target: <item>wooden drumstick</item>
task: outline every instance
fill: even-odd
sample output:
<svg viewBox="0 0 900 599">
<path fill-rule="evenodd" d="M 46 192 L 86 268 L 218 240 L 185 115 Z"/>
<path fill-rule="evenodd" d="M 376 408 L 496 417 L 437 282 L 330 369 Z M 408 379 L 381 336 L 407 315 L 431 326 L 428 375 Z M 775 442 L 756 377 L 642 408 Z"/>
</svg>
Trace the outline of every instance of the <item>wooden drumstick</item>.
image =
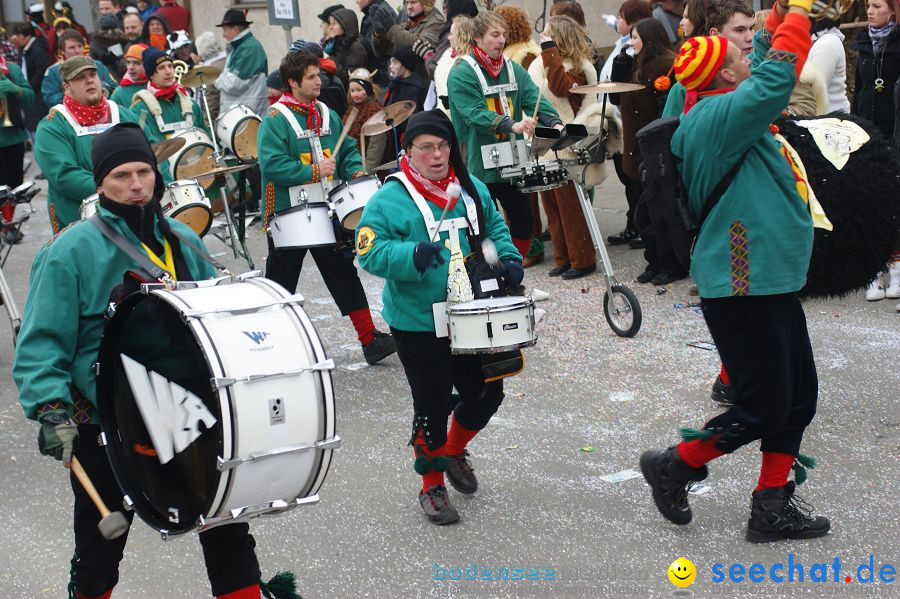
<svg viewBox="0 0 900 599">
<path fill-rule="evenodd" d="M 353 124 L 358 114 L 358 108 L 353 107 L 344 124 L 342 131 L 334 148 L 332 151 L 332 156 L 336 156 L 338 153 L 349 131 L 350 126 Z"/>
<path fill-rule="evenodd" d="M 539 110 L 540 102 L 542 98 L 543 85 L 539 89 L 539 93 L 532 116 L 532 119 L 536 119 Z"/>
<path fill-rule="evenodd" d="M 365 170 L 366 160 L 365 139 L 365 135 L 361 133 L 359 138 L 360 144 L 360 150 L 363 167 L 363 170 Z"/>
<path fill-rule="evenodd" d="M 129 527 L 129 523 L 122 512 L 110 512 L 87 474 L 84 470 L 77 457 L 72 456 L 70 467 L 72 471 L 98 510 L 101 516 L 101 520 L 98 524 L 98 528 L 101 534 L 105 539 L 110 540 L 117 538 L 126 532 Z"/>
</svg>

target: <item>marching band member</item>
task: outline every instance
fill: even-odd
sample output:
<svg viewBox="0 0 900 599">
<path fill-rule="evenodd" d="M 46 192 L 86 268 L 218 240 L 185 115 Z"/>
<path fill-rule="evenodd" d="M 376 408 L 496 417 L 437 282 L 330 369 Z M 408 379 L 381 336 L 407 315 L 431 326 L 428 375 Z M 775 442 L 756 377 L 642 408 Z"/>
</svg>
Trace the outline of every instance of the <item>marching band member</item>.
<svg viewBox="0 0 900 599">
<path fill-rule="evenodd" d="M 139 91 L 145 89 L 148 81 L 145 71 L 142 56 L 143 51 L 147 49 L 148 45 L 136 43 L 131 45 L 125 55 L 126 74 L 121 79 L 118 86 L 110 96 L 110 100 L 120 105 L 121 107 L 130 108 L 135 94 Z"/>
<path fill-rule="evenodd" d="M 342 129 L 340 118 L 334 111 L 317 99 L 321 90 L 318 56 L 304 52 L 291 52 L 281 61 L 280 74 L 286 91 L 263 118 L 258 133 L 259 161 L 265 193 L 264 228 L 274 214 L 292 207 L 292 189 L 302 185 L 315 197 L 325 198 L 325 190 L 330 188 L 333 177 L 348 180 L 364 174 L 360 155 L 354 142 L 348 136 L 337 155 L 331 154 Z M 295 292 L 305 256 L 309 250 L 342 315 L 349 316 L 360 340 L 367 364 L 375 364 L 396 351 L 392 337 L 375 329 L 366 296 L 353 262 L 353 257 L 337 246 L 305 248 L 277 249 L 269 234 L 266 277 Z"/>
<path fill-rule="evenodd" d="M 62 461 L 66 469 L 76 456 L 108 506 L 122 505 L 123 495 L 115 479 L 104 450 L 96 441 L 100 431 L 96 399 L 96 378 L 91 364 L 96 360 L 107 306 L 114 288 L 122 283 L 124 273 L 144 268 L 90 222 L 80 222 L 59 234 L 38 253 L 31 270 L 31 285 L 25 307 L 13 371 L 25 417 L 41 423 L 38 442 L 41 453 Z M 163 182 L 148 141 L 137 124 L 119 123 L 92 139 L 90 177 L 100 195 L 98 214 L 123 244 L 132 244 L 177 280 L 200 280 L 216 277 L 216 271 L 181 238 L 202 249 L 202 241 L 184 224 L 162 216 L 159 203 Z M 75 475 L 70 476 L 74 499 L 75 556 L 71 566 L 76 598 L 109 598 L 119 579 L 118 567 L 126 544 L 127 532 L 114 540 L 105 540 L 96 529 L 101 516 Z M 248 523 L 218 526 L 199 534 L 213 595 L 233 599 L 258 599 L 260 572 Z M 64 64 L 64 73 L 84 67 L 85 57 Z M 133 512 L 126 515 L 130 523 Z"/>
<path fill-rule="evenodd" d="M 59 70 L 65 92 L 62 103 L 52 106 L 48 115 L 37 127 L 34 156 L 48 182 L 48 210 L 53 233 L 57 233 L 67 225 L 79 219 L 79 212 L 82 200 L 95 193 L 97 187 L 91 175 L 90 143 L 93 136 L 120 122 L 139 122 L 131 111 L 103 98 L 97 64 L 89 57 L 77 56 L 65 61 Z M 159 141 L 153 134 L 148 134 L 151 142 Z"/>
<path fill-rule="evenodd" d="M 49 67 L 45 73 L 40 90 L 45 104 L 48 108 L 57 105 L 62 101 L 64 93 L 64 81 L 61 76 L 61 68 L 65 61 L 74 57 L 87 56 L 86 47 L 84 37 L 75 30 L 66 30 L 59 36 L 59 56 L 58 61 Z M 101 63 L 95 63 L 98 77 L 104 89 L 109 93 L 113 92 L 118 84 L 111 76 L 106 66 Z"/>
<path fill-rule="evenodd" d="M 148 80 L 146 88 L 135 92 L 131 108 L 146 124 L 147 128 L 155 138 L 164 139 L 174 132 L 186 128 L 197 127 L 210 134 L 205 122 L 199 105 L 188 95 L 187 90 L 175 79 L 175 65 L 172 57 L 158 49 L 150 47 L 142 52 L 143 69 Z"/>
<path fill-rule="evenodd" d="M 502 380 L 485 383 L 479 355 L 451 355 L 448 338 L 437 336 L 431 306 L 448 300 L 448 288 L 458 284 L 448 281 L 448 258 L 458 249 L 463 256 L 472 252 L 466 230 L 475 235 L 477 228 L 495 244 L 507 286 L 518 287 L 524 274 L 521 257 L 512 243 L 508 229 L 493 204 L 488 187 L 467 172 L 451 122 L 440 110 L 415 113 L 408 121 L 406 136 L 406 155 L 400 159 L 401 172 L 389 178 L 368 203 L 356 232 L 358 259 L 363 269 L 386 280 L 383 292 L 384 316 L 391 328 L 413 397 L 414 412 L 411 441 L 416 459 L 416 469 L 424 479 L 418 502 L 431 522 L 441 525 L 458 522 L 459 516 L 449 499 L 444 484 L 444 468 L 451 484 L 463 494 L 475 493 L 478 485 L 465 447 L 487 424 L 503 400 Z M 448 186 L 455 182 L 463 190 L 459 198 L 448 197 Z M 446 215 L 437 244 L 431 241 L 446 207 Z M 450 394 L 455 385 L 461 399 L 454 409 Z M 452 410 L 453 416 L 448 433 L 448 419 Z"/>
<path fill-rule="evenodd" d="M 474 175 L 487 184 L 492 197 L 499 201 L 507 216 L 514 245 L 523 256 L 527 256 L 532 236 L 532 215 L 528 196 L 517 191 L 515 187 L 501 178 L 497 168 L 485 168 L 482 156 L 482 146 L 503 142 L 524 134 L 532 135 L 537 123 L 532 117 L 539 95 L 539 90 L 522 66 L 503 57 L 506 38 L 506 21 L 496 13 L 482 11 L 474 19 L 476 44 L 471 53 L 463 57 L 451 71 L 448 80 L 448 90 L 451 117 L 458 137 L 466 149 L 466 163 Z M 562 122 L 548 101 L 541 97 L 537 120 L 542 125 L 563 129 Z"/>
<path fill-rule="evenodd" d="M 14 188 L 21 185 L 24 176 L 23 167 L 25 141 L 29 138 L 21 107 L 35 102 L 35 93 L 29 84 L 21 68 L 0 56 L 0 146 L 2 157 L 0 161 L 0 184 Z M 20 242 L 23 235 L 13 227 L 4 227 L 3 224 L 12 220 L 15 206 L 5 204 L 0 220 L 0 232 L 4 241 L 11 244 Z M 7 118 L 11 126 L 3 126 Z"/>
<path fill-rule="evenodd" d="M 816 414 L 817 376 L 804 313 L 796 293 L 805 283 L 813 244 L 812 219 L 796 164 L 773 138 L 770 126 L 787 104 L 811 45 L 809 13 L 813 0 L 787 0 L 785 6 L 777 3 L 767 19 L 765 30 L 757 33 L 753 44 L 761 51 L 752 71 L 739 46 L 722 36 L 691 38 L 684 43 L 674 64 L 675 75 L 687 91 L 683 116 L 672 140 L 672 153 L 681 160 L 681 174 L 696 217 L 718 183 L 732 172 L 734 177 L 704 222 L 692 253 L 691 273 L 699 289 L 704 317 L 736 393 L 736 404 L 698 429 L 682 429 L 682 443 L 662 451 L 645 451 L 639 462 L 661 515 L 683 526 L 692 520 L 686 487 L 708 476 L 707 462 L 759 440 L 763 458 L 758 484 L 752 495 L 746 537 L 749 542 L 768 542 L 784 538 L 809 539 L 828 534 L 830 521 L 801 508 L 794 487 L 805 479 L 804 467 L 814 464 L 799 452 L 805 430 Z M 794 481 L 787 481 L 792 467 L 798 473 Z"/>
</svg>

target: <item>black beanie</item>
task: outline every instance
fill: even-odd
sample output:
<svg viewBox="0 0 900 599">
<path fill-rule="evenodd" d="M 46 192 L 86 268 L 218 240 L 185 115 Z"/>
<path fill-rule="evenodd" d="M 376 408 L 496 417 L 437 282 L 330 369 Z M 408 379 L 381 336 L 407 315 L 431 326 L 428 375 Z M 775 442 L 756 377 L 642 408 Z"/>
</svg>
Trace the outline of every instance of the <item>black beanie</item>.
<svg viewBox="0 0 900 599">
<path fill-rule="evenodd" d="M 422 111 L 414 113 L 407 121 L 404 136 L 404 141 L 407 145 L 413 142 L 418 135 L 423 134 L 431 134 L 453 143 L 454 139 L 452 128 L 452 124 L 446 117 L 442 111 L 436 110 Z"/>
<path fill-rule="evenodd" d="M 412 49 L 412 46 L 407 45 L 396 48 L 392 54 L 391 52 L 391 57 L 394 58 L 410 71 L 415 72 L 417 63 L 420 59 L 419 55 Z"/>
<path fill-rule="evenodd" d="M 157 175 L 157 184 L 161 179 L 157 166 L 157 162 L 149 142 L 138 124 L 129 122 L 123 122 L 115 125 L 93 138 L 91 145 L 91 158 L 95 183 L 100 186 L 104 178 L 115 168 L 125 163 L 132 162 L 146 162 L 152 166 Z"/>
</svg>

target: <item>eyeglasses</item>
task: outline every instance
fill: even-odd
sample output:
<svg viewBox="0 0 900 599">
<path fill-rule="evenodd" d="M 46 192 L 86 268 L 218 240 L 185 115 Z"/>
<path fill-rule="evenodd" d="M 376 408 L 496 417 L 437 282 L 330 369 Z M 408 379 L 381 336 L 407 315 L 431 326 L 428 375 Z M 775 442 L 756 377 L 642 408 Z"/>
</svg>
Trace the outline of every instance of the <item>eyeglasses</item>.
<svg viewBox="0 0 900 599">
<path fill-rule="evenodd" d="M 411 145 L 417 149 L 427 154 L 433 154 L 436 149 L 442 153 L 449 152 L 451 145 L 449 141 L 443 141 L 438 144 L 429 143 L 419 146 L 412 144 Z"/>
</svg>

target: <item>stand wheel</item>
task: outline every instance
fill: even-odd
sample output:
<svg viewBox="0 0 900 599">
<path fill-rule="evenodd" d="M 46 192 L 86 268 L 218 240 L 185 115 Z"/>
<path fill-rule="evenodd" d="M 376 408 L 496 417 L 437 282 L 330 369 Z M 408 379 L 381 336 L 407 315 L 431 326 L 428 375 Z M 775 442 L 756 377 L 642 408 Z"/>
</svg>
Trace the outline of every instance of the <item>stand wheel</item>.
<svg viewBox="0 0 900 599">
<path fill-rule="evenodd" d="M 615 285 L 604 294 L 603 307 L 606 319 L 612 330 L 621 337 L 633 337 L 639 331 L 642 321 L 642 313 L 638 300 L 634 294 L 628 287 L 621 285 Z"/>
</svg>

